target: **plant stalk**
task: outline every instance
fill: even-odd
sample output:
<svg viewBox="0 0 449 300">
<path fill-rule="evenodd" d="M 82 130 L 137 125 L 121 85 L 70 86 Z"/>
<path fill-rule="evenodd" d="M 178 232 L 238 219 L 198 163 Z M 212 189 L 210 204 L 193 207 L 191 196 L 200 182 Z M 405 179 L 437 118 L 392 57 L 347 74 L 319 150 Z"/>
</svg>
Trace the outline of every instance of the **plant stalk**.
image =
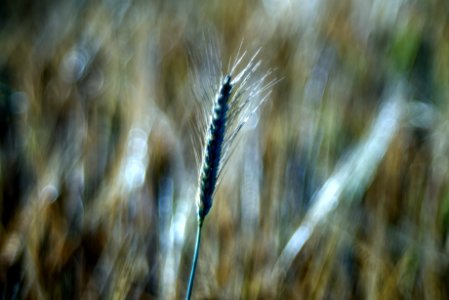
<svg viewBox="0 0 449 300">
<path fill-rule="evenodd" d="M 195 246 L 192 263 L 190 276 L 187 290 L 186 299 L 185 297 L 186 300 L 190 300 L 193 288 L 194 281 L 196 270 L 199 252 L 200 248 L 201 236 L 202 226 L 203 222 L 199 220 L 197 228 L 196 241 Z"/>
</svg>

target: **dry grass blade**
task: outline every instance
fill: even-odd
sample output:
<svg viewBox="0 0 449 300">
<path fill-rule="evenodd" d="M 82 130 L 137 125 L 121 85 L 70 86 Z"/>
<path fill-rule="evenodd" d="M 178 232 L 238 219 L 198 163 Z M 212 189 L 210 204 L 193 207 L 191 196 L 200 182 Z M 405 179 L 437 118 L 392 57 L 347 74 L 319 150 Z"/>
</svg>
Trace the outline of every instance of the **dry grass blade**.
<svg viewBox="0 0 449 300">
<path fill-rule="evenodd" d="M 325 222 L 327 217 L 338 205 L 341 200 L 345 197 L 351 198 L 354 194 L 359 194 L 364 191 L 375 173 L 376 169 L 383 157 L 400 126 L 404 111 L 405 104 L 403 86 L 399 84 L 394 91 L 388 96 L 371 128 L 369 133 L 365 140 L 354 150 L 348 158 L 341 162 L 334 173 L 325 183 L 313 199 L 313 205 L 307 213 L 301 224 L 293 234 L 283 249 L 276 263 L 273 274 L 275 277 L 288 271 L 293 261 L 313 233 L 316 227 L 321 223 Z"/>
</svg>

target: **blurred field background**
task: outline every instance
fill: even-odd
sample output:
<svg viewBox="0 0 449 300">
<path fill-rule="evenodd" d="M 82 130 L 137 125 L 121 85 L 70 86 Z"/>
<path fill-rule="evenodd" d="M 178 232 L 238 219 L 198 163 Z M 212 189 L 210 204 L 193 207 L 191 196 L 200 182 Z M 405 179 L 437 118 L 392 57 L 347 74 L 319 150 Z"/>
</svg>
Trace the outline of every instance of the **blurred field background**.
<svg viewBox="0 0 449 300">
<path fill-rule="evenodd" d="M 251 53 L 260 47 L 264 70 L 274 70 L 274 77 L 282 78 L 263 107 L 243 130 L 241 140 L 227 167 L 210 215 L 206 218 L 193 298 L 198 299 L 449 299 L 449 22 L 449 4 L 446 0 L 238 1 L 114 1 L 21 1 L 5 0 L 0 3 L 0 299 L 179 299 L 185 296 L 196 227 L 195 202 L 197 168 L 191 139 L 197 115 L 188 53 L 208 46 L 203 38 L 205 31 L 218 43 L 224 66 L 235 56 L 240 44 Z"/>
</svg>

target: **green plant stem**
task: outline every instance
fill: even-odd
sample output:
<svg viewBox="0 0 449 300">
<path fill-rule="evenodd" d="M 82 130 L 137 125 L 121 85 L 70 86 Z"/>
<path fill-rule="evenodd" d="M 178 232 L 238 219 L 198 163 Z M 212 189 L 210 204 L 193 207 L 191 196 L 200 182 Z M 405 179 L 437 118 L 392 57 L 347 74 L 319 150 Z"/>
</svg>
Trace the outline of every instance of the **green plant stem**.
<svg viewBox="0 0 449 300">
<path fill-rule="evenodd" d="M 203 222 L 199 220 L 197 230 L 195 247 L 193 257 L 190 276 L 187 291 L 186 298 L 184 299 L 189 300 L 190 300 L 193 288 L 193 285 L 195 276 L 198 257 L 200 247 L 201 237 L 202 226 Z"/>
</svg>

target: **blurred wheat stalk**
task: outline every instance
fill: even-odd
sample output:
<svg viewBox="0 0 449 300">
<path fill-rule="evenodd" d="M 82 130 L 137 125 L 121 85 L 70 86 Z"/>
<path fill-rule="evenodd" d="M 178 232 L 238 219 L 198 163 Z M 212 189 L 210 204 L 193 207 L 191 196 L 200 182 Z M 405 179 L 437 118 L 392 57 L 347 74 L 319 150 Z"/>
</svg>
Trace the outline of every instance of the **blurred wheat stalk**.
<svg viewBox="0 0 449 300">
<path fill-rule="evenodd" d="M 195 292 L 196 298 L 367 299 L 448 299 L 449 263 L 448 123 L 449 41 L 448 3 L 441 0 L 423 3 L 408 1 L 312 1 L 213 2 L 205 4 L 170 1 L 45 1 L 5 1 L 0 4 L 0 293 L 1 299 L 126 299 L 178 298 L 183 294 L 188 277 L 194 232 L 191 218 L 196 187 L 194 157 L 189 138 L 191 120 L 198 118 L 189 99 L 191 82 L 186 48 L 207 27 L 214 27 L 224 39 L 223 57 L 229 57 L 244 38 L 245 44 L 263 46 L 264 57 L 284 80 L 273 88 L 271 100 L 258 119 L 247 125 L 248 139 L 239 145 L 229 162 L 228 171 L 216 196 L 214 222 L 205 227 L 201 259 L 208 264 L 199 264 Z M 402 104 L 390 106 L 388 87 L 402 80 L 407 88 Z M 377 120 L 390 115 L 399 117 L 376 132 Z M 304 243 L 296 243 L 300 230 L 308 229 Z"/>
</svg>

